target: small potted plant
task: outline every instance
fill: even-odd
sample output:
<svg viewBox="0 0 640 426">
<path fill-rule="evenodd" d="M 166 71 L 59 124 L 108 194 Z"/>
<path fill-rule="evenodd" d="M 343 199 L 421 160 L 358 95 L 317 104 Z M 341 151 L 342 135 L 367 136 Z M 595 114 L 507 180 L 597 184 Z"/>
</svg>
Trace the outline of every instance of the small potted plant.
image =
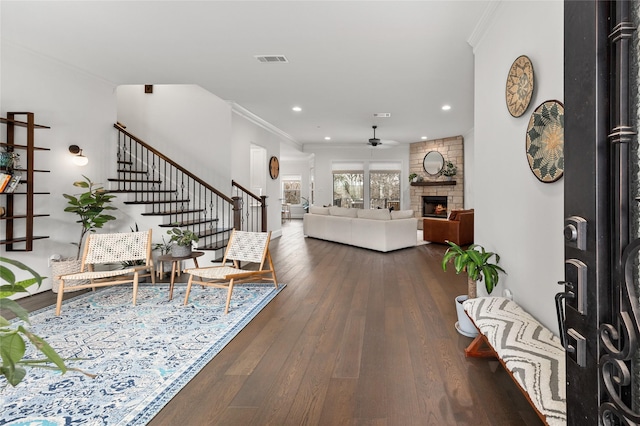
<svg viewBox="0 0 640 426">
<path fill-rule="evenodd" d="M 173 227 L 166 232 L 171 236 L 169 243 L 176 243 L 171 246 L 171 253 L 173 257 L 185 257 L 190 255 L 192 248 L 193 242 L 197 242 L 199 239 L 197 235 L 193 232 L 191 230 L 178 228 L 179 227 Z"/>
<path fill-rule="evenodd" d="M 467 299 L 477 297 L 477 281 L 484 281 L 486 290 L 490 294 L 498 283 L 499 277 L 499 272 L 505 273 L 504 269 L 498 265 L 501 257 L 496 253 L 492 252 L 488 252 L 480 245 L 473 244 L 469 245 L 467 249 L 462 248 L 453 242 L 447 241 L 450 246 L 444 254 L 442 262 L 442 268 L 445 272 L 448 264 L 452 261 L 457 275 L 464 271 L 468 276 L 468 295 L 456 296 L 456 307 L 458 314 L 458 321 L 456 327 L 460 333 L 466 336 L 472 337 L 476 335 L 477 331 L 462 308 L 462 302 Z M 490 259 L 495 257 L 495 263 Z"/>
<path fill-rule="evenodd" d="M 441 173 L 445 176 L 450 179 L 457 174 L 457 168 L 452 162 L 448 161 L 446 161 L 443 168 Z"/>
<path fill-rule="evenodd" d="M 418 177 L 417 173 L 414 172 L 409 174 L 409 182 L 416 182 Z"/>
</svg>

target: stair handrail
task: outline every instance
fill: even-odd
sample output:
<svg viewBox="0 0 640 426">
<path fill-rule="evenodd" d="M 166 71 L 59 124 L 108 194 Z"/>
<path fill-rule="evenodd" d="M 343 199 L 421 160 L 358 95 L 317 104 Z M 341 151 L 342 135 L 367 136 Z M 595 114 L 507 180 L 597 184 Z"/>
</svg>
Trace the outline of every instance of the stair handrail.
<svg viewBox="0 0 640 426">
<path fill-rule="evenodd" d="M 163 154 L 139 138 L 125 130 L 121 125 L 115 123 L 114 127 L 121 132 L 147 149 L 152 152 L 163 160 L 175 167 L 183 173 L 189 176 L 189 177 L 217 195 L 229 203 L 235 205 L 232 198 L 222 193 L 208 183 L 192 173 L 188 170 Z"/>
<path fill-rule="evenodd" d="M 256 200 L 262 202 L 264 197 L 265 198 L 267 197 L 265 196 L 258 196 L 253 193 L 249 190 L 244 187 L 234 180 L 232 180 L 232 186 L 236 187 L 250 196 Z"/>
<path fill-rule="evenodd" d="M 232 180 L 232 187 L 236 188 L 247 195 L 247 196 L 251 197 L 260 203 L 261 213 L 261 221 L 260 225 L 263 232 L 266 232 L 268 228 L 267 219 L 266 200 L 267 196 L 263 195 L 258 196 L 253 193 L 234 180 Z M 236 199 L 240 197 L 238 197 L 231 197 Z"/>
</svg>

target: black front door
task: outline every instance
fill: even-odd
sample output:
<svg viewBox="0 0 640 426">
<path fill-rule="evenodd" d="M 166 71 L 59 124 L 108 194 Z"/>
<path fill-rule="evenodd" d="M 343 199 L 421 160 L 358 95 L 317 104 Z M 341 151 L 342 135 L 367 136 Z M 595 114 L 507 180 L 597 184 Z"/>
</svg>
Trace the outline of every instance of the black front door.
<svg viewBox="0 0 640 426">
<path fill-rule="evenodd" d="M 632 359 L 638 347 L 638 302 L 634 283 L 635 267 L 640 241 L 631 237 L 630 216 L 638 208 L 630 191 L 629 168 L 638 161 L 629 157 L 637 140 L 632 124 L 630 99 L 632 84 L 630 60 L 633 43 L 637 36 L 631 15 L 634 4 L 628 1 L 565 1 L 565 249 L 564 312 L 563 338 L 567 352 L 567 404 L 569 425 L 638 424 L 640 417 L 632 408 Z"/>
</svg>

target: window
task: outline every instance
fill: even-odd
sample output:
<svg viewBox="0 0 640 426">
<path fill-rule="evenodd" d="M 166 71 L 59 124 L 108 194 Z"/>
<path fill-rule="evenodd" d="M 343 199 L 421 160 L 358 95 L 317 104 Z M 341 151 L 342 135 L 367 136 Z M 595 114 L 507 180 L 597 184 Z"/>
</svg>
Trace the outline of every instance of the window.
<svg viewBox="0 0 640 426">
<path fill-rule="evenodd" d="M 283 203 L 292 204 L 301 204 L 301 176 L 286 176 L 282 178 L 282 195 Z"/>
<path fill-rule="evenodd" d="M 376 171 L 370 171 L 370 208 L 392 208 L 395 210 L 400 210 L 400 171 Z"/>
<path fill-rule="evenodd" d="M 335 163 L 332 165 L 333 177 L 333 205 L 342 207 L 353 208 L 363 208 L 364 196 L 364 164 L 359 161 L 354 163 Z"/>
</svg>

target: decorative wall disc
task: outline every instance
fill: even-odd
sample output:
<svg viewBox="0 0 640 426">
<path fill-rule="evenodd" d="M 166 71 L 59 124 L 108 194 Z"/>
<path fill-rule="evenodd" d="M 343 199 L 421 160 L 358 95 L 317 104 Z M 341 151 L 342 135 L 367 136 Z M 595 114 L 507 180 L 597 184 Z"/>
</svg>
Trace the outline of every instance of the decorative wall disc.
<svg viewBox="0 0 640 426">
<path fill-rule="evenodd" d="M 547 183 L 554 182 L 562 177 L 564 169 L 564 108 L 561 102 L 554 100 L 544 102 L 535 109 L 530 118 L 526 136 L 526 153 L 530 168 L 536 177 L 541 181 Z"/>
<path fill-rule="evenodd" d="M 532 96 L 534 88 L 534 75 L 532 63 L 527 56 L 522 55 L 514 61 L 509 71 L 506 86 L 506 100 L 507 108 L 510 114 L 515 117 L 519 117 L 523 115 L 529 106 Z"/>
<path fill-rule="evenodd" d="M 274 180 L 278 178 L 279 174 L 279 161 L 277 157 L 276 156 L 272 156 L 269 161 L 269 171 L 270 177 Z"/>
</svg>

